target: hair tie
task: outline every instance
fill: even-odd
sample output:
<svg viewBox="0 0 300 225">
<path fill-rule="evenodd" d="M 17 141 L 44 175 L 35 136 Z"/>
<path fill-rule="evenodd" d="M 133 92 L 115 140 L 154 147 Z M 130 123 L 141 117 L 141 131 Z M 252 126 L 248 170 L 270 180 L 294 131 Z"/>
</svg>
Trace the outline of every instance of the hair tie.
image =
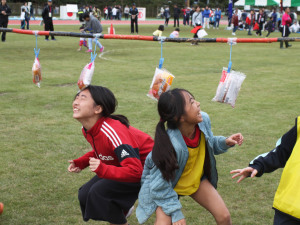
<svg viewBox="0 0 300 225">
<path fill-rule="evenodd" d="M 164 123 L 166 121 L 161 118 L 160 119 L 161 120 L 159 121 Z"/>
</svg>

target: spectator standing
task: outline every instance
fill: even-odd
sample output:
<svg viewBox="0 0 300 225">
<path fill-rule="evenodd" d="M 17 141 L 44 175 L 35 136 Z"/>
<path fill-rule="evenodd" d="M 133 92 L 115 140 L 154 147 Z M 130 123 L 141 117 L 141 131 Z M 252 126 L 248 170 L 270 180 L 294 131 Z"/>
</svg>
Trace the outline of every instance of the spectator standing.
<svg viewBox="0 0 300 225">
<path fill-rule="evenodd" d="M 174 27 L 176 27 L 176 21 L 177 23 L 177 27 L 179 27 L 179 19 L 181 11 L 176 4 L 175 6 L 174 4 Z"/>
<path fill-rule="evenodd" d="M 265 28 L 268 32 L 266 36 L 267 38 L 270 34 L 270 33 L 274 31 L 273 20 L 272 16 L 271 18 L 270 16 L 269 20 L 265 26 Z"/>
<path fill-rule="evenodd" d="M 196 7 L 193 7 L 190 12 L 191 21 L 190 26 L 193 26 L 193 15 L 196 10 Z"/>
<path fill-rule="evenodd" d="M 24 8 L 25 14 L 25 16 L 26 28 L 29 29 L 29 24 L 30 16 L 30 12 L 28 6 L 26 1 L 21 7 L 21 13 Z"/>
<path fill-rule="evenodd" d="M 169 7 L 166 7 L 164 11 L 165 23 L 166 26 L 168 26 L 170 16 L 170 12 Z"/>
<path fill-rule="evenodd" d="M 29 19 L 32 17 L 35 21 L 34 10 L 33 4 L 31 4 L 30 9 L 30 15 Z"/>
<path fill-rule="evenodd" d="M 271 16 L 272 16 L 273 25 L 276 30 L 277 18 L 277 13 L 275 8 L 274 7 L 273 12 Z"/>
<path fill-rule="evenodd" d="M 113 20 L 116 20 L 117 18 L 117 9 L 115 5 L 112 10 L 112 14 Z"/>
<path fill-rule="evenodd" d="M 54 31 L 52 16 L 53 16 L 53 11 L 52 0 L 48 0 L 47 4 L 43 10 L 42 15 L 42 16 L 44 23 L 44 30 L 47 31 Z M 52 35 L 51 34 L 51 38 L 54 42 L 56 40 L 54 36 Z M 49 39 L 49 35 L 45 36 L 45 40 L 48 41 Z"/>
<path fill-rule="evenodd" d="M 215 12 L 215 19 L 214 28 L 215 28 L 219 29 L 219 25 L 221 17 L 221 11 L 219 7 L 218 7 L 216 11 Z"/>
<path fill-rule="evenodd" d="M 210 28 L 209 23 L 210 15 L 210 11 L 207 5 L 205 9 L 202 13 L 202 17 L 203 15 L 204 21 L 203 28 L 205 29 L 207 25 L 208 30 Z"/>
<path fill-rule="evenodd" d="M 21 29 L 25 29 L 25 10 L 23 7 L 21 10 L 20 22 L 21 20 Z"/>
<path fill-rule="evenodd" d="M 181 12 L 183 13 L 183 25 L 186 25 L 186 14 L 187 8 L 183 8 L 182 10 L 181 8 Z"/>
<path fill-rule="evenodd" d="M 246 19 L 248 15 L 246 11 L 245 13 L 245 10 L 243 10 L 241 15 L 242 19 L 243 29 L 246 29 Z"/>
<path fill-rule="evenodd" d="M 256 22 L 258 23 L 259 27 L 259 28 L 256 32 L 256 36 L 260 35 L 261 37 L 262 35 L 261 31 L 263 28 L 263 26 L 265 22 L 265 17 L 263 13 L 263 10 L 261 9 L 260 8 L 259 13 L 257 16 Z"/>
<path fill-rule="evenodd" d="M 129 8 L 127 4 L 124 9 L 124 11 L 125 19 L 128 20 L 129 10 Z"/>
<path fill-rule="evenodd" d="M 239 19 L 238 18 L 238 10 L 236 9 L 234 14 L 232 18 L 233 26 L 234 26 L 233 29 L 232 35 L 236 36 L 234 35 L 237 35 L 235 33 L 238 28 Z"/>
<path fill-rule="evenodd" d="M 248 22 L 249 27 L 248 31 L 248 35 L 252 35 L 251 31 L 253 27 L 255 24 L 255 15 L 254 10 L 251 10 L 250 13 L 249 17 L 248 15 L 249 20 L 249 24 Z"/>
<path fill-rule="evenodd" d="M 131 32 L 133 35 L 134 31 L 134 25 L 135 23 L 135 28 L 137 35 L 138 33 L 138 8 L 137 10 L 136 5 L 137 4 L 133 3 L 131 9 L 130 7 L 129 13 L 131 17 Z"/>
<path fill-rule="evenodd" d="M 187 26 L 188 25 L 191 23 L 189 23 L 190 19 L 190 16 L 191 8 L 187 7 L 186 9 L 186 13 L 185 18 Z"/>
<path fill-rule="evenodd" d="M 112 18 L 112 10 L 111 6 L 108 6 L 108 19 L 111 20 Z"/>
<path fill-rule="evenodd" d="M 119 15 L 118 19 L 121 20 L 122 20 L 122 15 L 123 11 L 122 6 L 119 5 L 118 8 Z"/>
<path fill-rule="evenodd" d="M 106 5 L 104 9 L 103 10 L 104 14 L 104 18 L 106 21 L 108 14 L 108 10 Z"/>
<path fill-rule="evenodd" d="M 289 14 L 290 13 L 290 9 L 287 7 L 285 10 L 285 12 L 282 17 L 281 30 L 280 28 L 282 35 L 282 37 L 288 37 L 290 33 L 290 32 L 289 28 L 292 22 L 292 20 Z M 285 41 L 285 44 L 286 48 L 290 47 L 293 45 L 289 45 L 287 41 Z M 281 41 L 280 44 L 280 48 L 283 49 L 283 41 Z"/>
</svg>

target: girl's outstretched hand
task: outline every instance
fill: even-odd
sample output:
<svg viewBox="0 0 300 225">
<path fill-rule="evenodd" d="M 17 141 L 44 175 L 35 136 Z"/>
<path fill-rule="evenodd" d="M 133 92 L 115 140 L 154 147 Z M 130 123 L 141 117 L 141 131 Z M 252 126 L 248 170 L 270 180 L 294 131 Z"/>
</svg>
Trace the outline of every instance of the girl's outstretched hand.
<svg viewBox="0 0 300 225">
<path fill-rule="evenodd" d="M 172 223 L 172 225 L 186 225 L 186 220 L 184 219 L 182 219 L 176 222 Z"/>
<path fill-rule="evenodd" d="M 241 133 L 236 133 L 238 134 L 234 134 L 227 138 L 226 140 L 226 144 L 229 146 L 235 146 L 233 145 L 238 144 L 240 146 L 243 142 L 243 137 Z"/>
<path fill-rule="evenodd" d="M 231 174 L 236 174 L 232 176 L 232 179 L 237 178 L 235 177 L 241 176 L 237 182 L 238 183 L 242 181 L 244 179 L 248 177 L 249 177 L 253 178 L 258 172 L 257 170 L 251 167 L 247 167 L 243 169 L 232 170 L 230 173 Z"/>
<path fill-rule="evenodd" d="M 91 157 L 89 161 L 89 165 L 91 166 L 89 166 L 91 171 L 93 172 L 97 169 L 100 164 L 100 159 L 93 158 Z"/>
<path fill-rule="evenodd" d="M 70 164 L 68 168 L 68 171 L 71 172 L 77 173 L 81 172 L 81 169 L 78 167 L 76 167 L 74 162 L 72 161 L 74 160 L 70 160 L 68 161 Z"/>
</svg>

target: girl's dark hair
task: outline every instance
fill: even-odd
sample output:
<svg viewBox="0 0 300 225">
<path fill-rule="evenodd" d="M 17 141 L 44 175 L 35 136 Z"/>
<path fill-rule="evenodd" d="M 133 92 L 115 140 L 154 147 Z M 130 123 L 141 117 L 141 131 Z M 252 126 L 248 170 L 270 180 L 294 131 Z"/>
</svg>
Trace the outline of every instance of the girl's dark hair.
<svg viewBox="0 0 300 225">
<path fill-rule="evenodd" d="M 159 25 L 158 30 L 163 31 L 164 31 L 164 25 Z"/>
<path fill-rule="evenodd" d="M 168 181 L 175 178 L 175 170 L 179 168 L 175 150 L 167 133 L 165 129 L 165 122 L 167 122 L 168 129 L 177 129 L 179 125 L 181 116 L 185 114 L 184 108 L 186 103 L 184 97 L 183 92 L 191 93 L 184 89 L 179 89 L 175 88 L 177 89 L 170 90 L 162 94 L 161 95 L 158 101 L 158 112 L 160 116 L 160 121 L 157 125 L 155 134 L 154 145 L 152 152 L 152 160 L 162 173 L 164 179 Z"/>
<path fill-rule="evenodd" d="M 102 107 L 102 111 L 101 116 L 106 117 L 112 118 L 113 119 L 118 120 L 123 124 L 129 127 L 129 122 L 127 118 L 123 115 L 113 115 L 117 107 L 117 101 L 114 95 L 108 88 L 100 86 L 89 85 L 86 89 L 88 89 L 95 103 L 95 105 L 99 105 Z"/>
</svg>

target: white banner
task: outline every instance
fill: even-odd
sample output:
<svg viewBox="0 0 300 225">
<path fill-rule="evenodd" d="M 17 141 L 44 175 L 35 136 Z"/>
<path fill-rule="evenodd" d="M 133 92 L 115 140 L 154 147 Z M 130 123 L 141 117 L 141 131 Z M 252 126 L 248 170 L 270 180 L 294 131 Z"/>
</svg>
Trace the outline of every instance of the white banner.
<svg viewBox="0 0 300 225">
<path fill-rule="evenodd" d="M 76 19 L 76 14 L 78 11 L 78 6 L 75 4 L 68 4 L 65 6 L 60 6 L 60 19 L 65 19 L 76 20 L 77 18 Z"/>
<path fill-rule="evenodd" d="M 138 16 L 138 20 L 146 20 L 146 8 L 137 8 L 139 13 Z"/>
</svg>

